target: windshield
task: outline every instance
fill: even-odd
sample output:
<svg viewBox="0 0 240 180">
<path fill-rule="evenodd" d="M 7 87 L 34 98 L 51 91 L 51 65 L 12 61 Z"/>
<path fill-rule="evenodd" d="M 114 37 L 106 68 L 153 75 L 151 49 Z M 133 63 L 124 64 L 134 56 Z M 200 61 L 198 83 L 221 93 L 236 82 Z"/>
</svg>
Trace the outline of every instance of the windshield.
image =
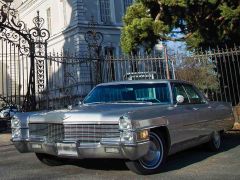
<svg viewBox="0 0 240 180">
<path fill-rule="evenodd" d="M 85 98 L 84 103 L 85 104 L 100 103 L 146 103 L 148 102 L 153 103 L 170 104 L 171 101 L 170 98 L 169 88 L 167 83 L 161 83 L 155 84 L 157 83 L 153 84 L 127 84 L 98 86 Z"/>
</svg>

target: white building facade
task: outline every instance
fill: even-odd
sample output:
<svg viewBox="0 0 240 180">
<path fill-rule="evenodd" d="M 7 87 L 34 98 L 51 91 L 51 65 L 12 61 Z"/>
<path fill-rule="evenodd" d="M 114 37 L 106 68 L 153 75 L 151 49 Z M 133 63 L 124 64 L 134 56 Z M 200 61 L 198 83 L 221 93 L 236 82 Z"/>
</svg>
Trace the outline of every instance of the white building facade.
<svg viewBox="0 0 240 180">
<path fill-rule="evenodd" d="M 27 24 L 28 28 L 33 27 L 32 19 L 34 18 L 39 10 L 40 16 L 45 19 L 45 28 L 49 30 L 51 36 L 48 42 L 48 52 L 54 52 L 69 51 L 72 53 L 77 53 L 80 55 L 87 51 L 88 47 L 84 37 L 85 33 L 90 30 L 89 25 L 92 19 L 98 24 L 95 31 L 103 33 L 102 50 L 103 53 L 107 53 L 108 49 L 111 49 L 113 54 L 117 56 L 121 54 L 120 39 L 121 28 L 123 24 L 122 22 L 122 18 L 128 6 L 132 4 L 134 0 L 15 0 L 14 3 L 19 12 L 19 18 Z"/>
</svg>

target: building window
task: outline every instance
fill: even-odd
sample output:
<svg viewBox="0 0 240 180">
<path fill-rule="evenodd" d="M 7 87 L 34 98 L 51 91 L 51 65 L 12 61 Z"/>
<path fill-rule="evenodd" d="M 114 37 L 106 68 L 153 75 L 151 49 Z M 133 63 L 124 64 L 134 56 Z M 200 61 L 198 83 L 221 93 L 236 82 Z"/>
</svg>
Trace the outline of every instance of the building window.
<svg viewBox="0 0 240 180">
<path fill-rule="evenodd" d="M 134 0 L 123 0 L 124 6 L 124 11 L 125 13 L 127 9 L 131 4 L 132 6 L 133 1 Z"/>
<path fill-rule="evenodd" d="M 51 22 L 52 24 L 51 19 L 51 10 L 49 7 L 47 10 L 47 23 L 48 29 L 51 35 L 52 33 L 52 27 L 51 24 L 52 26 Z"/>
<path fill-rule="evenodd" d="M 100 4 L 100 12 L 101 22 L 106 23 L 106 24 L 111 23 L 111 14 L 110 5 L 110 1 L 108 0 L 99 0 Z"/>
</svg>

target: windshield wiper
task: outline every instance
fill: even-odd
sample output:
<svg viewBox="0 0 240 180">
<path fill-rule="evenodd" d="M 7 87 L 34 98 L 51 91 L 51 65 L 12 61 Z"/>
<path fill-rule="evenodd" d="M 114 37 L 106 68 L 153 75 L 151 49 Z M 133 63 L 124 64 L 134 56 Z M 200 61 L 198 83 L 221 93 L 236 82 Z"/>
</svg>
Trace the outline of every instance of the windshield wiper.
<svg viewBox="0 0 240 180">
<path fill-rule="evenodd" d="M 154 103 L 150 101 L 138 100 L 122 100 L 120 101 L 116 101 L 102 102 L 98 102 L 84 103 L 86 105 L 102 104 L 111 104 L 126 103 L 132 103 L 147 104 L 152 104 Z"/>
<path fill-rule="evenodd" d="M 101 104 L 106 104 L 108 102 L 93 102 L 89 103 L 83 103 L 86 105 Z"/>
<path fill-rule="evenodd" d="M 123 101 L 117 101 L 113 103 L 139 103 L 150 104 L 154 104 L 152 102 L 141 100 L 142 101 L 132 100 L 127 100 Z"/>
</svg>

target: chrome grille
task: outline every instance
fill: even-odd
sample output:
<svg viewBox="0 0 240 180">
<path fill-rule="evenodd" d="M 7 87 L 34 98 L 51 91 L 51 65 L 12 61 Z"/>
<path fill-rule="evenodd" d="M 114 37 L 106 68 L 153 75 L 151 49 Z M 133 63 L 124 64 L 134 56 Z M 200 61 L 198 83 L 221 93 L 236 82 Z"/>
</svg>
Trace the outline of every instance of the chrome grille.
<svg viewBox="0 0 240 180">
<path fill-rule="evenodd" d="M 42 124 L 29 124 L 29 130 L 30 138 L 39 137 L 39 138 L 44 137 L 46 138 L 47 142 L 55 142 L 62 141 L 64 137 L 64 128 L 62 124 L 46 124 L 40 123 Z"/>
<path fill-rule="evenodd" d="M 118 124 L 66 124 L 68 125 L 64 125 L 64 128 L 65 140 L 73 141 L 77 141 L 81 143 L 99 143 L 102 137 L 103 138 L 116 138 L 120 137 L 119 126 Z"/>
</svg>

